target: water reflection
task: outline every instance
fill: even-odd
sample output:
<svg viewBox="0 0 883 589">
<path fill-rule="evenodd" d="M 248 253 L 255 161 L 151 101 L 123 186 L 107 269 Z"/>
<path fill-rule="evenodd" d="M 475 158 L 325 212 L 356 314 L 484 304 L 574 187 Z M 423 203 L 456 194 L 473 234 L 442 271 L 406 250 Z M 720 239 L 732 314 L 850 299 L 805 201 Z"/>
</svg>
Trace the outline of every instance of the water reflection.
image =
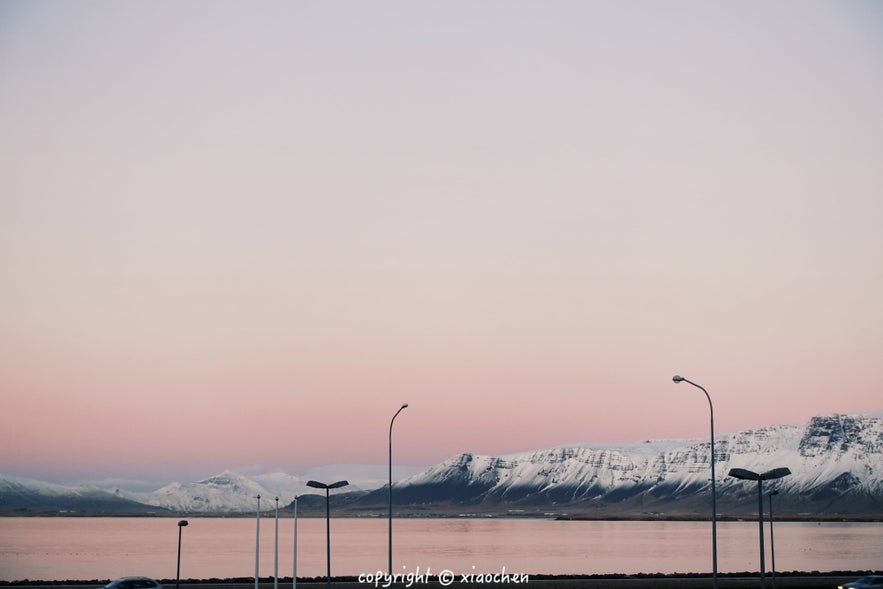
<svg viewBox="0 0 883 589">
<path fill-rule="evenodd" d="M 452 570 L 457 573 L 500 571 L 504 565 L 508 571 L 534 574 L 661 573 L 710 572 L 707 522 L 594 522 L 510 519 L 396 519 L 395 572 Z M 176 518 L 0 518 L 0 580 L 40 579 L 47 580 L 114 578 L 134 574 L 173 579 L 175 574 L 177 538 Z M 776 522 L 776 570 L 859 570 L 883 568 L 883 524 L 831 523 L 827 524 Z M 254 523 L 252 519 L 191 518 L 181 564 L 181 578 L 254 577 Z M 341 519 L 332 519 L 332 546 L 335 574 L 352 575 L 386 569 L 387 525 L 384 519 Z M 756 522 L 720 522 L 718 532 L 720 572 L 758 571 Z M 324 519 L 299 518 L 298 574 L 302 577 L 324 576 L 325 558 Z M 280 521 L 279 576 L 291 576 L 293 557 L 293 521 Z M 273 570 L 273 526 L 261 526 L 261 576 L 270 576 Z"/>
</svg>

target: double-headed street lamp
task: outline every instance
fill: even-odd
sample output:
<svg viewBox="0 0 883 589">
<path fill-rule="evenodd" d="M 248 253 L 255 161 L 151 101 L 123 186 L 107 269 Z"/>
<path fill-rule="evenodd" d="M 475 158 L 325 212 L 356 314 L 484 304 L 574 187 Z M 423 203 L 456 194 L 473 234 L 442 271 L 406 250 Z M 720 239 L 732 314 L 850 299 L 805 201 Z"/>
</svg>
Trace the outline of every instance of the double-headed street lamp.
<svg viewBox="0 0 883 589">
<path fill-rule="evenodd" d="M 711 433 L 710 437 L 711 451 L 711 481 L 712 503 L 712 541 L 713 589 L 717 589 L 718 584 L 717 579 L 718 575 L 717 560 L 716 510 L 716 492 L 715 469 L 714 432 L 714 417 L 712 401 L 706 389 L 699 385 L 676 374 L 673 378 L 674 383 L 686 382 L 703 391 L 708 400 L 710 411 L 710 417 Z"/>
<path fill-rule="evenodd" d="M 395 414 L 390 421 L 389 434 L 389 485 L 388 489 L 389 499 L 389 533 L 388 537 L 389 541 L 388 552 L 388 574 L 392 575 L 392 496 L 392 431 L 394 421 L 401 411 L 408 407 L 408 403 L 404 403 Z"/>
<path fill-rule="evenodd" d="M 176 584 L 176 589 L 179 589 L 180 583 L 180 570 L 181 554 L 181 550 L 182 528 L 188 525 L 188 520 L 180 520 L 177 525 L 179 530 L 178 541 L 177 565 Z"/>
<path fill-rule="evenodd" d="M 349 485 L 348 481 L 344 480 L 330 484 L 326 484 L 313 480 L 307 481 L 307 486 L 319 489 L 324 489 L 326 492 L 326 534 L 327 556 L 327 584 L 330 589 L 331 583 L 331 567 L 330 563 L 331 559 L 330 544 L 330 500 L 329 495 L 331 489 L 343 487 Z"/>
<path fill-rule="evenodd" d="M 786 467 L 780 467 L 759 474 L 742 468 L 734 468 L 729 471 L 728 475 L 738 479 L 749 480 L 755 480 L 758 484 L 758 509 L 759 531 L 760 569 L 761 589 L 765 589 L 764 537 L 763 526 L 763 499 L 762 482 L 765 480 L 774 480 L 791 474 L 791 471 Z"/>
</svg>

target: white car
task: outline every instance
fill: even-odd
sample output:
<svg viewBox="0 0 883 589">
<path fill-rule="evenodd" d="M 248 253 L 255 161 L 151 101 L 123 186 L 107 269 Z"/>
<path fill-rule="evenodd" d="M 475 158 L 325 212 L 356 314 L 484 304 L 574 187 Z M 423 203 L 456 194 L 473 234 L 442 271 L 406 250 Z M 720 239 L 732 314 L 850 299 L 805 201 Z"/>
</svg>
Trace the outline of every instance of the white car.
<svg viewBox="0 0 883 589">
<path fill-rule="evenodd" d="M 104 589 L 162 589 L 161 583 L 153 579 L 145 577 L 125 577 L 116 580 L 104 586 Z"/>
<path fill-rule="evenodd" d="M 854 581 L 838 586 L 838 589 L 883 589 L 883 576 L 875 575 L 862 577 Z"/>
</svg>

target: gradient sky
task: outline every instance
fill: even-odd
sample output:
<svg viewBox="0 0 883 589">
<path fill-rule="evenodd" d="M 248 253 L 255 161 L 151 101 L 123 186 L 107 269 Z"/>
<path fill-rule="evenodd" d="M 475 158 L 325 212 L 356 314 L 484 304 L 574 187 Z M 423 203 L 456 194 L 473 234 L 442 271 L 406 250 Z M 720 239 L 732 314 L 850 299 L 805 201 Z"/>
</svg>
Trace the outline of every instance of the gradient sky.
<svg viewBox="0 0 883 589">
<path fill-rule="evenodd" d="M 708 405 L 700 390 L 670 381 L 677 372 L 709 389 L 720 434 L 775 423 L 798 423 L 825 412 L 860 412 L 883 409 L 883 4 L 874 1 L 684 2 L 422 2 L 58 2 L 5 0 L 0 6 L 0 448 L 0 473 L 58 480 L 109 476 L 190 480 L 231 468 L 298 470 L 319 464 L 385 464 L 389 420 L 403 401 L 411 404 L 395 424 L 396 463 L 427 466 L 464 451 L 497 455 L 578 442 L 618 442 L 708 436 Z"/>
</svg>

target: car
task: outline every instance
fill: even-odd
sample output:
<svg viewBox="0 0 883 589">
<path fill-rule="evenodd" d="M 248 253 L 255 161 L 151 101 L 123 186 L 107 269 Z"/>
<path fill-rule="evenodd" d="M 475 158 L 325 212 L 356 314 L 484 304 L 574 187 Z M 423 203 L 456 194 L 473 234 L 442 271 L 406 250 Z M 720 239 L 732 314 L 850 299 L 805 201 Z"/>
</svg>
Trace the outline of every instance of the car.
<svg viewBox="0 0 883 589">
<path fill-rule="evenodd" d="M 871 575 L 862 577 L 854 581 L 847 583 L 838 586 L 838 589 L 883 589 L 883 576 L 877 575 Z"/>
<path fill-rule="evenodd" d="M 162 589 L 161 584 L 157 581 L 148 577 L 136 576 L 124 577 L 111 582 L 104 586 L 104 589 Z"/>
</svg>

